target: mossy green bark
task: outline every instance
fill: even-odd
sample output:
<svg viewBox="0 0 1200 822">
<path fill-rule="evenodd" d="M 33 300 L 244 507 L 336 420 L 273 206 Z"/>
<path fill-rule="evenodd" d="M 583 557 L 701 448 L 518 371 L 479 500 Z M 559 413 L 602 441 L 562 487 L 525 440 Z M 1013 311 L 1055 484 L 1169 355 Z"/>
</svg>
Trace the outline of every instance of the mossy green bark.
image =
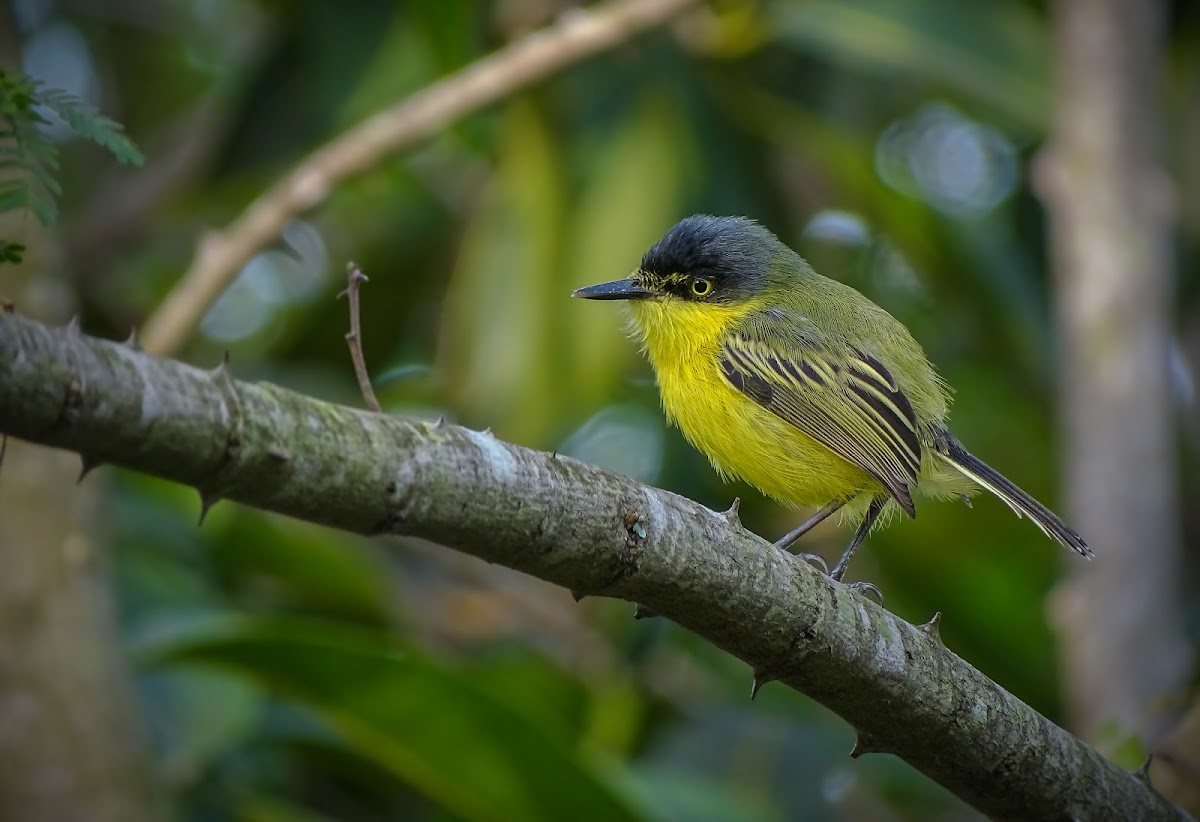
<svg viewBox="0 0 1200 822">
<path fill-rule="evenodd" d="M 580 593 L 625 598 L 679 623 L 751 665 L 758 681 L 777 680 L 819 701 L 849 722 L 859 734 L 855 753 L 886 752 L 899 756 L 989 816 L 1010 819 L 1186 819 L 1142 779 L 1125 772 L 1001 688 L 943 646 L 934 625 L 914 627 L 741 528 L 735 518 L 574 460 L 521 447 L 460 427 L 399 419 L 322 402 L 273 385 L 235 382 L 224 365 L 209 372 L 141 353 L 129 346 L 87 338 L 74 329 L 52 329 L 9 314 L 0 318 L 0 430 L 25 439 L 77 451 L 88 464 L 118 464 L 197 487 L 206 505 L 223 498 L 358 533 L 417 535 L 548 580 Z"/>
</svg>

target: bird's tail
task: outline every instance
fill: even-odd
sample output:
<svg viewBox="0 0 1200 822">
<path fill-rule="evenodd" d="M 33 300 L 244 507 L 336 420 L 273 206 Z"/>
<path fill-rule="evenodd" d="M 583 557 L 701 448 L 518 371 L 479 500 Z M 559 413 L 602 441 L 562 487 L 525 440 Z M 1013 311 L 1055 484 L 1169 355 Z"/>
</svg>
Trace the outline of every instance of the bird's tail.
<svg viewBox="0 0 1200 822">
<path fill-rule="evenodd" d="M 1048 537 L 1090 559 L 1093 553 L 1081 536 L 1051 511 L 997 471 L 973 455 L 955 438 L 947 432 L 943 432 L 936 442 L 936 450 L 958 471 L 1005 502 L 1018 516 L 1027 515 Z"/>
</svg>

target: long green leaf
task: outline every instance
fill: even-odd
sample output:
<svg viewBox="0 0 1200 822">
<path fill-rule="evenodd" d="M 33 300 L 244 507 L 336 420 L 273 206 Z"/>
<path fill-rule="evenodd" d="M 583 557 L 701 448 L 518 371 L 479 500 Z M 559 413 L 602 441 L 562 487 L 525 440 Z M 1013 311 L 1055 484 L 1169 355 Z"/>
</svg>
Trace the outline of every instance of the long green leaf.
<svg viewBox="0 0 1200 822">
<path fill-rule="evenodd" d="M 484 684 L 415 656 L 401 656 L 381 636 L 320 622 L 276 619 L 232 622 L 213 628 L 198 629 L 151 648 L 151 658 L 159 663 L 209 665 L 243 676 L 311 711 L 340 733 L 349 745 L 456 816 L 472 820 L 631 820 L 641 818 L 630 801 L 595 767 L 540 727 L 492 696 Z"/>
</svg>

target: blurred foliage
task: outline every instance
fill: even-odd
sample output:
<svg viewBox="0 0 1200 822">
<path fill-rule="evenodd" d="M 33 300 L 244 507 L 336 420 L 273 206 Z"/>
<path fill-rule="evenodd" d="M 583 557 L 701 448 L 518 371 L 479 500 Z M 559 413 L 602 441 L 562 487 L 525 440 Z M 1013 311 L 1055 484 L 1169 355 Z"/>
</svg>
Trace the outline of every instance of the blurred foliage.
<svg viewBox="0 0 1200 822">
<path fill-rule="evenodd" d="M 142 165 L 142 154 L 123 133 L 119 124 L 101 114 L 90 104 L 63 90 L 45 87 L 43 83 L 20 74 L 13 74 L 0 69 L 0 176 L 0 214 L 16 210 L 25 210 L 33 214 L 43 227 L 50 227 L 58 219 L 57 198 L 62 192 L 58 177 L 59 167 L 57 146 L 44 132 L 44 127 L 53 125 L 53 116 L 74 134 L 108 149 L 120 163 Z M 0 263 L 20 263 L 24 252 L 24 244 L 0 239 Z"/>
<path fill-rule="evenodd" d="M 1053 347 L 1041 212 L 1028 173 L 1051 118 L 1047 10 L 1036 2 L 917 0 L 724 1 L 554 78 L 349 182 L 252 261 L 210 313 L 186 357 L 204 365 L 230 350 L 235 373 L 354 404 L 359 400 L 344 345 L 343 261 L 354 258 L 371 277 L 363 302 L 365 349 L 389 413 L 448 417 L 537 448 L 558 448 L 721 508 L 740 495 L 747 526 L 771 538 L 796 520 L 748 488 L 726 486 L 663 420 L 649 370 L 624 336 L 620 309 L 569 300 L 572 287 L 625 275 L 666 227 L 691 212 L 751 214 L 828 273 L 859 288 L 906 322 L 959 393 L 952 423 L 964 442 L 1040 498 L 1054 502 Z M 140 477 L 111 474 L 107 529 L 126 640 L 139 665 L 140 694 L 162 773 L 181 819 L 252 822 L 347 819 L 969 819 L 959 802 L 890 756 L 848 760 L 851 734 L 841 721 L 794 693 L 772 685 L 751 705 L 746 667 L 667 623 L 631 620 L 631 605 L 589 600 L 576 606 L 565 591 L 415 541 L 376 544 L 223 504 L 197 529 L 195 492 Z M 111 112 L 147 150 L 145 171 L 113 173 L 104 157 L 39 122 L 44 138 L 62 144 L 65 219 L 49 238 L 5 234 L 6 241 L 56 243 L 83 303 L 88 330 L 121 338 L 153 309 L 187 264 L 204 229 L 228 223 L 263 186 L 323 141 L 421 86 L 553 18 L 559 1 L 356 3 L 354 12 L 316 1 L 135 4 L 111 0 L 94 4 L 16 3 L 25 72 Z M 1041 711 L 1061 719 L 1055 652 L 1043 602 L 1067 556 L 989 497 L 974 505 L 924 503 L 919 517 L 873 537 L 853 570 L 883 587 L 890 608 L 915 622 L 940 609 L 947 645 Z M 1179 175 L 1180 324 L 1195 327 L 1200 125 L 1200 35 L 1195 7 L 1178 2 L 1171 26 L 1172 173 Z M 1195 334 L 1181 338 L 1180 398 L 1194 416 Z M 832 557 L 847 535 L 829 526 L 805 544 Z M 1183 460 L 1194 496 L 1195 436 Z"/>
</svg>

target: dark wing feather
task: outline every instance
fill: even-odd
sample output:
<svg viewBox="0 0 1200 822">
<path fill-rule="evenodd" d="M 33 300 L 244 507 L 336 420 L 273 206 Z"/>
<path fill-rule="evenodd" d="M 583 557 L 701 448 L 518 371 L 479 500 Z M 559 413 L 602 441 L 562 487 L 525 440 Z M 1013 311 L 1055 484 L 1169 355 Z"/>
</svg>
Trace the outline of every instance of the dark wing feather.
<svg viewBox="0 0 1200 822">
<path fill-rule="evenodd" d="M 727 339 L 717 358 L 723 374 L 733 387 L 878 480 L 911 518 L 916 516 L 911 491 L 920 469 L 922 451 L 913 407 L 886 368 L 875 358 L 854 349 L 842 355 L 816 347 L 789 346 L 786 352 L 738 334 Z"/>
</svg>

